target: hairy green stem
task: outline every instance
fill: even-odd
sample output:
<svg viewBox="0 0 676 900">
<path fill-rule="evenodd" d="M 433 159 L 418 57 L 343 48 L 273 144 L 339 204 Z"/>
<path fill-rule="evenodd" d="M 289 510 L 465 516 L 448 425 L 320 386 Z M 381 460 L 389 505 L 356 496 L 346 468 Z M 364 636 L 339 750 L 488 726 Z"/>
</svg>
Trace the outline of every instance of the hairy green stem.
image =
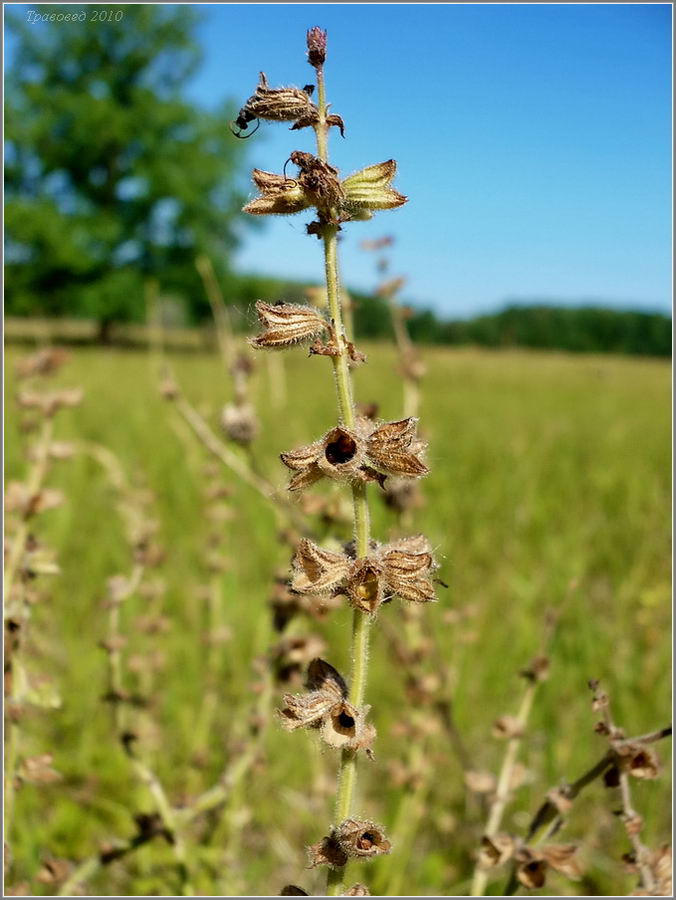
<svg viewBox="0 0 676 900">
<path fill-rule="evenodd" d="M 326 224 L 323 233 L 324 258 L 328 305 L 333 325 L 338 352 L 332 359 L 340 420 L 348 428 L 355 428 L 354 404 L 338 272 L 337 247 L 337 225 Z M 361 610 L 355 610 L 353 615 L 352 638 L 352 652 L 349 701 L 357 707 L 363 704 L 367 677 L 370 619 Z M 356 751 L 343 750 L 340 759 L 335 813 L 336 825 L 351 815 L 355 795 L 357 775 Z M 357 558 L 369 555 L 370 523 L 366 487 L 364 483 L 352 485 L 355 549 Z M 317 70 L 319 121 L 315 129 L 318 157 L 328 162 L 328 130 L 326 124 L 326 96 L 323 70 L 320 66 Z M 327 895 L 334 896 L 342 895 L 344 869 L 328 869 Z"/>
</svg>

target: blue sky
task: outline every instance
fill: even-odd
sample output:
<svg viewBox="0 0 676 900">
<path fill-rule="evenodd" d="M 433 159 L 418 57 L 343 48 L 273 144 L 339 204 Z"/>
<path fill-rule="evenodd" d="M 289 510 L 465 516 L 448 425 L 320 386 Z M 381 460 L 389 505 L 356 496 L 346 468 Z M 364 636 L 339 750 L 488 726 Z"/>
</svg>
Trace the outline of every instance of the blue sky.
<svg viewBox="0 0 676 900">
<path fill-rule="evenodd" d="M 272 85 L 308 83 L 314 73 L 305 60 L 304 31 L 314 24 L 329 29 L 329 56 L 326 73 L 329 99 L 347 124 L 346 141 L 333 134 L 330 159 L 346 173 L 394 157 L 400 166 L 396 186 L 411 199 L 404 208 L 343 228 L 342 267 L 346 284 L 368 290 L 376 281 L 373 256 L 358 249 L 362 239 L 393 234 L 392 273 L 408 275 L 407 297 L 446 315 L 463 315 L 496 308 L 509 298 L 609 302 L 617 305 L 666 310 L 671 306 L 671 6 L 667 4 L 568 5 L 300 4 L 204 4 L 199 35 L 206 57 L 189 90 L 196 103 L 213 105 L 230 95 L 240 106 L 254 89 L 261 68 Z M 242 269 L 320 281 L 322 268 L 319 242 L 304 235 L 305 214 L 291 218 L 267 220 L 265 229 L 248 235 L 237 259 Z M 248 143 L 251 165 L 279 172 L 292 149 L 312 150 L 313 131 L 290 132 L 286 125 L 264 124 Z"/>
</svg>

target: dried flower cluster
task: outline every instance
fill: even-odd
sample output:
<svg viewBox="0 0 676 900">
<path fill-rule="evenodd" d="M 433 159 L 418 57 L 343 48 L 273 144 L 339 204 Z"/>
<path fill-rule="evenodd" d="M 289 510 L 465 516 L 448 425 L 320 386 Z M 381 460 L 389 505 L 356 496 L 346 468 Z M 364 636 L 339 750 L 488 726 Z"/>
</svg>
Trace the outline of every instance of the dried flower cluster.
<svg viewBox="0 0 676 900">
<path fill-rule="evenodd" d="M 367 167 L 341 180 L 337 169 L 317 156 L 301 151 L 293 151 L 288 159 L 298 168 L 297 178 L 293 178 L 256 169 L 252 172 L 252 179 L 260 194 L 244 207 L 244 211 L 252 215 L 292 215 L 314 207 L 319 218 L 309 226 L 309 233 L 321 235 L 321 225 L 330 224 L 339 226 L 344 222 L 369 220 L 377 210 L 393 209 L 403 205 L 408 199 L 392 187 L 391 183 L 396 173 L 396 162 L 392 160 Z"/>
<path fill-rule="evenodd" d="M 421 458 L 427 445 L 416 437 L 417 419 L 412 418 L 378 425 L 368 418 L 358 417 L 352 430 L 338 424 L 318 440 L 309 445 L 281 454 L 282 462 L 295 473 L 288 486 L 290 491 L 302 490 L 325 477 L 340 481 L 375 481 L 383 485 L 388 475 L 415 478 L 428 474 L 429 470 Z"/>
<path fill-rule="evenodd" d="M 249 381 L 254 368 L 253 362 L 248 355 L 241 353 L 236 358 L 231 367 L 234 387 L 234 400 L 224 406 L 221 415 L 221 425 L 227 437 L 233 442 L 248 448 L 258 435 L 260 428 L 257 416 L 254 407 L 249 398 Z"/>
<path fill-rule="evenodd" d="M 322 741 L 333 748 L 365 751 L 368 756 L 372 756 L 371 746 L 375 738 L 375 729 L 364 721 L 371 707 L 357 708 L 347 701 L 348 691 L 345 681 L 333 667 L 322 659 L 316 658 L 309 664 L 306 685 L 309 693 L 302 695 L 284 694 L 284 706 L 279 712 L 282 726 L 290 732 L 299 728 L 318 728 Z"/>
<path fill-rule="evenodd" d="M 418 535 L 375 548 L 367 557 L 354 559 L 354 546 L 349 544 L 345 553 L 337 553 L 323 549 L 307 539 L 301 540 L 293 562 L 294 572 L 291 587 L 295 592 L 333 596 L 345 594 L 353 607 L 373 615 L 382 603 L 387 602 L 395 595 L 404 600 L 419 603 L 432 602 L 437 598 L 430 574 L 436 567 L 429 543 L 424 536 Z"/>
</svg>

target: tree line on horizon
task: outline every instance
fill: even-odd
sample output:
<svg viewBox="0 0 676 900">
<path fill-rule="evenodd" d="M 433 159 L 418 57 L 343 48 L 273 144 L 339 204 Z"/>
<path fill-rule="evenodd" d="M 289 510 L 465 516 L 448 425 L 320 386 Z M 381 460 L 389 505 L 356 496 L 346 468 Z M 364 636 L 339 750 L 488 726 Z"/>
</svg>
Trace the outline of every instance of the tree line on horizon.
<svg viewBox="0 0 676 900">
<path fill-rule="evenodd" d="M 666 314 L 592 305 L 573 306 L 542 301 L 519 302 L 506 301 L 503 307 L 493 312 L 462 318 L 447 318 L 432 310 L 415 306 L 407 306 L 408 326 L 413 341 L 425 344 L 472 345 L 496 348 L 512 346 L 594 353 L 613 353 L 667 357 L 671 355 L 672 319 Z M 301 302 L 308 285 L 257 275 L 233 275 L 226 283 L 225 295 L 239 311 L 239 327 L 246 328 L 252 323 L 247 312 L 261 298 L 286 302 Z M 350 289 L 354 310 L 355 330 L 359 338 L 373 339 L 389 337 L 391 328 L 387 299 Z"/>
</svg>

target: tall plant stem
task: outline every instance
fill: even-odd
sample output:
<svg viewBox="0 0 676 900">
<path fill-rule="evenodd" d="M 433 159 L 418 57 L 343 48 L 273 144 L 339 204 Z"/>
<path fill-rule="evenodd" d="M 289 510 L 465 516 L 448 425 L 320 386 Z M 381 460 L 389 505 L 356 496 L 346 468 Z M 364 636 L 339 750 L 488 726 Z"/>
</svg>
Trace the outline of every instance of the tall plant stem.
<svg viewBox="0 0 676 900">
<path fill-rule="evenodd" d="M 354 428 L 355 421 L 352 383 L 348 363 L 348 350 L 345 335 L 337 259 L 337 225 L 326 224 L 324 228 L 323 237 L 325 272 L 328 304 L 339 352 L 332 360 L 340 420 L 348 428 Z M 363 704 L 367 676 L 370 620 L 361 610 L 355 610 L 353 616 L 349 702 L 356 706 Z M 350 816 L 354 800 L 357 776 L 357 764 L 355 751 L 342 750 L 339 768 L 335 818 L 337 824 Z M 357 558 L 368 555 L 370 538 L 370 522 L 366 485 L 353 483 L 352 489 L 355 548 Z M 315 129 L 319 158 L 328 162 L 328 131 L 326 123 L 326 96 L 323 70 L 320 66 L 317 70 L 319 121 Z M 343 891 L 343 869 L 329 869 L 327 889 L 328 896 L 340 896 Z"/>
<path fill-rule="evenodd" d="M 230 313 L 224 298 L 210 258 L 202 254 L 195 259 L 195 265 L 202 279 L 213 316 L 219 348 L 226 371 L 230 369 L 234 355 L 232 325 L 230 318 Z"/>
</svg>

